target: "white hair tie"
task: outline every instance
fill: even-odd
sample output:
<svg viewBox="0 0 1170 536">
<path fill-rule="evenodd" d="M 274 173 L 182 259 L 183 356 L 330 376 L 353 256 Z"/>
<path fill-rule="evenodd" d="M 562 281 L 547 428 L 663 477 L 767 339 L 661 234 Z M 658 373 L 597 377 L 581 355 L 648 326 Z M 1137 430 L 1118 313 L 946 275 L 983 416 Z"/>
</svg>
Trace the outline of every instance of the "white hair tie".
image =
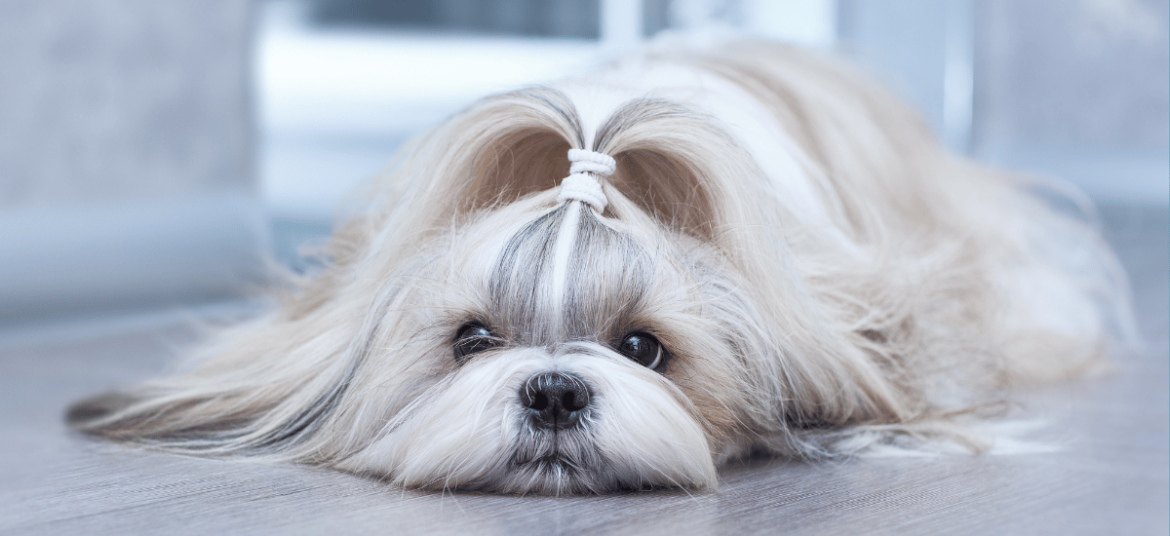
<svg viewBox="0 0 1170 536">
<path fill-rule="evenodd" d="M 571 161 L 570 175 L 562 180 L 559 194 L 557 200 L 561 202 L 575 200 L 588 204 L 598 213 L 603 212 L 607 204 L 607 200 L 597 179 L 611 176 L 616 168 L 616 161 L 608 155 L 591 151 L 576 149 L 569 149 L 567 158 Z"/>
</svg>

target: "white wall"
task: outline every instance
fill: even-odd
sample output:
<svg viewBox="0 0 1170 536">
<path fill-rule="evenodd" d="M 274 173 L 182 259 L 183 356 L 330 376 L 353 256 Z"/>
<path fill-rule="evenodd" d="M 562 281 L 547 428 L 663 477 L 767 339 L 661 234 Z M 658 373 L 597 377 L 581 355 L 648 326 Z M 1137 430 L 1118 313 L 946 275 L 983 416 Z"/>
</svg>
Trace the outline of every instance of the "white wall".
<svg viewBox="0 0 1170 536">
<path fill-rule="evenodd" d="M 268 238 L 254 193 L 252 113 L 249 105 L 251 4 L 243 0 L 103 0 L 95 3 L 66 0 L 8 0 L 0 6 L 0 325 L 38 322 L 50 317 L 220 299 L 233 295 L 261 275 L 260 253 Z"/>
</svg>

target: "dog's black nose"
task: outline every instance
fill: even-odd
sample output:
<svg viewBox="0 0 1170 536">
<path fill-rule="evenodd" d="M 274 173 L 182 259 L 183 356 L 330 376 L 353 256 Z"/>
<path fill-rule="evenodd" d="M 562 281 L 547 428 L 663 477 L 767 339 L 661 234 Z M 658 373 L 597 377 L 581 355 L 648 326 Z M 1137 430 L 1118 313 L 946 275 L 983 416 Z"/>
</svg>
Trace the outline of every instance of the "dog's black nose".
<svg viewBox="0 0 1170 536">
<path fill-rule="evenodd" d="M 553 430 L 563 430 L 573 427 L 579 422 L 582 410 L 588 406 L 591 397 L 588 387 L 581 379 L 571 374 L 556 372 L 545 372 L 532 377 L 520 388 L 520 401 L 528 409 L 533 426 Z"/>
</svg>

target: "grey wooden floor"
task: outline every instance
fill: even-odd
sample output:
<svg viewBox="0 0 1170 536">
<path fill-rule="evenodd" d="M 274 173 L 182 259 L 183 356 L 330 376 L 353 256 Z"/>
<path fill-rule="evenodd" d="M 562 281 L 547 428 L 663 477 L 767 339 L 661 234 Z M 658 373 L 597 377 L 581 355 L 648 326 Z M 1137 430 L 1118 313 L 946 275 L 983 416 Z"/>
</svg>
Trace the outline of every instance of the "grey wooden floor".
<svg viewBox="0 0 1170 536">
<path fill-rule="evenodd" d="M 1117 373 L 1022 394 L 1015 417 L 1047 421 L 1033 436 L 1060 450 L 1030 454 L 863 459 L 830 464 L 761 459 L 722 471 L 720 489 L 713 493 L 653 492 L 582 498 L 516 497 L 405 491 L 344 474 L 295 466 L 216 461 L 131 450 L 96 442 L 66 431 L 61 422 L 62 409 L 72 400 L 158 373 L 179 348 L 197 338 L 178 315 L 162 314 L 43 327 L 33 331 L 0 333 L 0 533 L 27 534 L 342 534 L 477 533 L 509 535 L 583 533 L 666 534 L 1167 534 L 1170 497 L 1170 402 L 1168 358 L 1168 298 L 1170 282 L 1167 209 L 1109 206 L 1103 210 L 1110 240 L 1118 250 L 1134 281 L 1136 308 L 1149 347 L 1143 354 L 1119 357 Z"/>
</svg>

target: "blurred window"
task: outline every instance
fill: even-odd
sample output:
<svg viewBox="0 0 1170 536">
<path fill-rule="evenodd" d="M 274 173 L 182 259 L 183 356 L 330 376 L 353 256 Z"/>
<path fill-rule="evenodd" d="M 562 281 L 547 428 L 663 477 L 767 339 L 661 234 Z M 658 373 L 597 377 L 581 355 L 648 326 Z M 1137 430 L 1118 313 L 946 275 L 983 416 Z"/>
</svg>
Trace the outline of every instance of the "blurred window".
<svg viewBox="0 0 1170 536">
<path fill-rule="evenodd" d="M 532 37 L 562 37 L 595 39 L 599 37 L 599 0 L 311 0 L 308 18 L 320 26 L 362 26 L 403 30 L 420 30 L 461 34 L 504 35 Z"/>
<path fill-rule="evenodd" d="M 841 52 L 878 77 L 922 112 L 925 120 L 952 149 L 1001 164 L 1069 178 L 1096 195 L 1148 196 L 1164 190 L 1167 148 L 1167 0 L 530 0 L 268 0 L 261 3 L 257 61 L 261 191 L 272 213 L 279 219 L 327 223 L 348 191 L 377 173 L 401 143 L 481 96 L 567 76 L 661 31 L 720 25 L 751 34 Z M 1126 181 L 1116 181 L 1108 169 L 1125 169 Z"/>
<path fill-rule="evenodd" d="M 624 50 L 665 29 L 684 29 L 715 24 L 813 46 L 832 47 L 836 38 L 836 0 L 500 0 L 270 0 L 261 3 L 257 61 L 257 97 L 259 111 L 261 192 L 278 228 L 296 228 L 298 238 L 307 233 L 325 234 L 335 209 L 352 189 L 375 175 L 402 142 L 484 95 L 563 77 L 598 62 L 607 51 Z M 287 242 L 277 232 L 278 247 Z"/>
</svg>

